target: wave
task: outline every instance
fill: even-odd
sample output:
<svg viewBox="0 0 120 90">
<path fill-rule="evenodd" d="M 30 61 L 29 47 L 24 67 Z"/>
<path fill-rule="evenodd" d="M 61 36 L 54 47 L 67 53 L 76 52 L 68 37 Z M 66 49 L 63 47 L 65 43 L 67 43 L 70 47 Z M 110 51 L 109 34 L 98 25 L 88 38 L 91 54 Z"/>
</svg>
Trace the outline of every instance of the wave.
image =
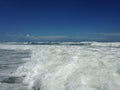
<svg viewBox="0 0 120 90">
<path fill-rule="evenodd" d="M 20 77 L 24 77 L 22 84 L 28 85 L 28 90 L 120 90 L 120 48 L 112 48 L 110 47 L 106 48 L 106 46 L 111 46 L 111 43 L 102 43 L 92 42 L 89 48 L 88 46 L 83 47 L 81 46 L 79 47 L 67 45 L 34 45 L 29 48 L 32 52 L 30 60 L 26 63 L 20 66 L 13 74 L 13 76 Z M 119 46 L 119 43 L 115 43 L 114 42 L 113 47 Z M 103 47 L 98 47 L 101 46 Z"/>
<path fill-rule="evenodd" d="M 5 43 L 0 43 L 0 45 L 66 45 L 79 46 L 87 46 L 100 47 L 111 47 L 120 48 L 120 42 L 3 42 Z"/>
</svg>

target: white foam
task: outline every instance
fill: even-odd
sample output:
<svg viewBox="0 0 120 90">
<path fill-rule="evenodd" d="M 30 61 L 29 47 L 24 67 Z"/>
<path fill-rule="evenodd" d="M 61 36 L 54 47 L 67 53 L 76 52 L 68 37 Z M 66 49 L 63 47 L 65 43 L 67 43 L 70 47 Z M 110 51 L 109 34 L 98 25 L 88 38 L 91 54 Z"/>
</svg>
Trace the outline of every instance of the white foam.
<svg viewBox="0 0 120 90">
<path fill-rule="evenodd" d="M 28 48 L 32 50 L 32 55 L 29 61 L 25 64 L 18 68 L 18 70 L 13 74 L 15 75 L 22 76 L 26 76 L 23 82 L 24 84 L 28 84 L 28 90 L 38 89 L 43 90 L 120 90 L 120 48 L 116 48 L 108 47 L 109 48 L 104 47 L 100 47 L 82 46 L 67 46 L 45 45 L 47 46 L 42 45 L 38 46 L 31 46 Z M 102 46 L 104 44 L 102 44 L 98 46 Z M 116 44 L 117 43 L 113 44 L 116 45 Z M 96 45 L 98 44 L 93 44 Z"/>
<path fill-rule="evenodd" d="M 120 49 L 120 42 L 93 42 L 92 41 L 91 46 L 101 46 L 114 47 L 119 47 Z"/>
<path fill-rule="evenodd" d="M 11 45 L 5 44 L 0 44 L 0 49 L 5 49 L 12 50 L 10 49 L 21 50 L 25 50 L 30 49 L 32 45 L 31 46 L 29 45 L 13 45 L 15 44 Z"/>
</svg>

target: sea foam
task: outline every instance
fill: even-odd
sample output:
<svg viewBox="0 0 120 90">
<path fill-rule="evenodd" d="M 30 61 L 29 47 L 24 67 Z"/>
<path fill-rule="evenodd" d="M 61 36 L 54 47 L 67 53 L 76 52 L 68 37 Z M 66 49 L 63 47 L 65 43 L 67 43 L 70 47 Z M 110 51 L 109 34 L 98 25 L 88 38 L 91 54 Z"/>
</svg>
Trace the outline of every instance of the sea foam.
<svg viewBox="0 0 120 90">
<path fill-rule="evenodd" d="M 120 47 L 119 49 L 120 44 L 119 42 L 115 43 L 109 43 L 89 42 L 89 44 L 82 45 L 65 44 L 64 46 L 63 42 L 61 45 L 6 45 L 2 46 L 2 44 L 0 47 L 10 49 L 8 48 L 20 50 L 22 49 L 25 50 L 30 50 L 31 54 L 31 55 L 25 63 L 21 65 L 11 75 L 12 76 L 18 77 L 22 77 L 22 81 L 21 83 L 26 86 L 27 86 L 27 90 L 120 90 Z M 88 42 L 84 42 L 82 43 L 86 43 Z"/>
</svg>

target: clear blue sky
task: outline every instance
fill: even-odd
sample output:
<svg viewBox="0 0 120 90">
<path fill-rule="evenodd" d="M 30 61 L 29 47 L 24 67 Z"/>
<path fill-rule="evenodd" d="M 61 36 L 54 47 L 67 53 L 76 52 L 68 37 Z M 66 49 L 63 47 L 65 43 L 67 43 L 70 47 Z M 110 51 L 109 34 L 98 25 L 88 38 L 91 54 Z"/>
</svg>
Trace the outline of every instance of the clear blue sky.
<svg viewBox="0 0 120 90">
<path fill-rule="evenodd" d="M 13 36 L 13 37 L 18 35 L 20 37 L 23 35 L 30 34 L 25 37 L 35 36 L 41 38 L 39 37 L 49 38 L 49 36 L 51 36 L 50 38 L 58 37 L 63 38 L 79 38 L 84 40 L 85 39 L 90 38 L 94 40 L 103 40 L 120 41 L 120 1 L 118 0 L 0 0 L 0 38 L 3 36 Z"/>
</svg>

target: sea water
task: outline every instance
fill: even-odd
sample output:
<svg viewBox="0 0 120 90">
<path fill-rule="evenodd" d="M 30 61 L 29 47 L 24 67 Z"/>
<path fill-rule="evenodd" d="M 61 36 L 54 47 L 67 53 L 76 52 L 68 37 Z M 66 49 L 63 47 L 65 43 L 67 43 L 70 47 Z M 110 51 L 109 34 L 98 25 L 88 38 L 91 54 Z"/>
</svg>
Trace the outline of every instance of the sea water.
<svg viewBox="0 0 120 90">
<path fill-rule="evenodd" d="M 1 43 L 0 46 L 0 90 L 120 90 L 120 42 L 71 42 L 49 43 L 44 43 L 38 42 L 40 43 L 18 43 L 20 44 L 14 43 Z"/>
</svg>

